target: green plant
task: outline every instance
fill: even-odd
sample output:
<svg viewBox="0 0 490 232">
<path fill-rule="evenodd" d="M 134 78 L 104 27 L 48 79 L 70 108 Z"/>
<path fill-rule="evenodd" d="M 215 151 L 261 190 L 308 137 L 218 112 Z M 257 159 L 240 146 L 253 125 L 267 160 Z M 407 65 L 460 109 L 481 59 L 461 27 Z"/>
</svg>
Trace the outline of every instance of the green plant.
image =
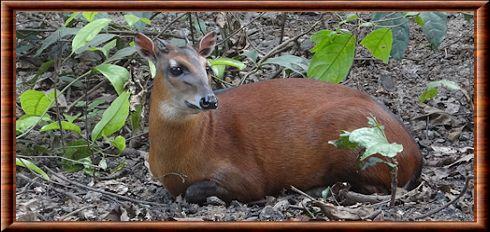
<svg viewBox="0 0 490 232">
<path fill-rule="evenodd" d="M 105 158 L 108 154 L 107 149 L 111 147 L 115 148 L 119 154 L 126 148 L 126 139 L 120 135 L 113 135 L 120 131 L 126 123 L 129 113 L 130 100 L 132 96 L 127 87 L 130 77 L 129 71 L 116 63 L 136 53 L 135 48 L 129 45 L 125 47 L 117 46 L 126 43 L 118 34 L 111 33 L 109 28 L 116 26 L 108 14 L 93 12 L 75 12 L 68 17 L 63 26 L 59 28 L 43 41 L 35 56 L 46 55 L 51 56 L 44 51 L 50 47 L 64 42 L 60 40 L 72 37 L 70 53 L 67 57 L 60 57 L 61 51 L 53 58 L 43 63 L 35 77 L 33 82 L 50 68 L 54 68 L 57 76 L 62 74 L 56 86 L 60 84 L 62 80 L 70 80 L 61 91 L 54 88 L 46 92 L 32 89 L 23 92 L 20 96 L 20 105 L 24 114 L 17 119 L 16 125 L 17 139 L 22 138 L 34 129 L 42 133 L 48 133 L 54 136 L 61 136 L 60 141 L 61 149 L 53 149 L 60 155 L 55 157 L 60 158 L 62 167 L 67 171 L 74 171 L 83 170 L 90 174 L 96 174 L 95 169 L 105 170 L 107 165 Z M 91 102 L 87 102 L 79 98 L 64 112 L 58 106 L 60 98 L 73 86 L 85 88 L 77 82 L 98 76 L 102 76 L 110 82 L 118 96 L 104 111 L 97 108 L 106 101 L 98 99 Z M 81 75 L 62 73 L 58 69 L 68 60 L 75 60 L 83 54 L 88 52 L 97 53 L 103 55 L 89 70 Z M 123 16 L 130 28 L 138 27 L 139 21 L 148 26 L 152 21 L 138 13 L 128 13 Z M 48 176 L 31 161 L 25 159 L 31 156 L 25 156 L 17 161 L 17 165 L 28 168 L 44 177 Z M 85 108 L 83 114 L 70 115 L 68 111 L 72 106 Z M 95 153 L 101 155 L 99 165 L 93 165 Z M 85 25 L 80 28 L 68 27 L 77 21 Z M 86 127 L 89 119 L 96 122 L 92 129 Z M 73 79 L 65 75 L 74 75 Z M 90 138 L 84 135 L 91 134 Z"/>
<path fill-rule="evenodd" d="M 361 163 L 361 171 L 378 164 L 382 163 L 388 166 L 390 170 L 392 178 L 392 191 L 391 206 L 394 206 L 394 198 L 396 194 L 398 165 L 396 157 L 399 153 L 403 151 L 403 145 L 389 142 L 384 132 L 384 126 L 379 123 L 373 115 L 367 118 L 369 127 L 358 128 L 350 132 L 348 131 L 342 131 L 338 140 L 329 141 L 329 144 L 331 144 L 338 148 L 354 150 L 362 147 L 365 151 L 359 155 L 358 159 Z"/>
<path fill-rule="evenodd" d="M 411 12 L 403 13 L 396 12 L 392 13 L 375 13 L 371 15 L 371 19 L 367 21 L 355 14 L 346 14 L 338 24 L 335 25 L 336 29 L 332 30 L 321 30 L 312 35 L 311 38 L 315 45 L 310 51 L 314 53 L 308 68 L 307 77 L 333 83 L 340 83 L 346 78 L 353 63 L 357 44 L 357 38 L 359 33 L 367 28 L 371 31 L 361 40 L 359 44 L 370 52 L 373 57 L 380 60 L 384 63 L 388 63 L 390 58 L 399 59 L 403 58 L 406 49 L 408 45 L 409 35 L 409 19 L 413 19 L 422 29 L 430 44 L 433 49 L 437 49 L 445 37 L 447 29 L 447 14 L 440 12 Z M 349 24 L 353 24 L 355 30 L 351 31 L 341 27 Z"/>
</svg>

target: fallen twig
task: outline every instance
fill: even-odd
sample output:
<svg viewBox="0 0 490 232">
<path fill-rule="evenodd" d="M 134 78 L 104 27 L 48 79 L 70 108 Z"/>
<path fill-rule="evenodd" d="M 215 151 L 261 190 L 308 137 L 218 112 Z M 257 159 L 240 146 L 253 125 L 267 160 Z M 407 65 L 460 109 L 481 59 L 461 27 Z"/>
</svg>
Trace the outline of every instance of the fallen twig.
<svg viewBox="0 0 490 232">
<path fill-rule="evenodd" d="M 448 207 L 448 206 L 453 204 L 461 198 L 467 191 L 469 183 L 469 179 L 470 179 L 467 174 L 465 181 L 465 184 L 459 195 L 446 204 L 443 205 L 438 208 L 437 208 L 419 216 L 413 218 L 413 220 L 416 220 L 431 216 L 432 215 Z"/>
<path fill-rule="evenodd" d="M 68 179 L 58 174 L 49 168 L 45 167 L 50 173 L 60 179 L 78 187 L 88 190 L 101 193 L 105 195 L 108 195 L 117 198 L 141 204 L 152 205 L 163 207 L 166 207 L 164 206 L 166 205 L 157 203 L 134 199 L 129 197 L 123 196 L 113 193 L 98 189 L 90 187 L 84 185 Z"/>
</svg>

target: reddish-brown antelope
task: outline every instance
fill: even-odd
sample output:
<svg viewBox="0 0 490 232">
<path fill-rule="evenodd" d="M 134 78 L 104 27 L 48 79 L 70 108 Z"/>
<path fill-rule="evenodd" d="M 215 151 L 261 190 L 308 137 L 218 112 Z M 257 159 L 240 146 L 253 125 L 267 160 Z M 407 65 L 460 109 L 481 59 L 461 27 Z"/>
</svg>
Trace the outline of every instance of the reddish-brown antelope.
<svg viewBox="0 0 490 232">
<path fill-rule="evenodd" d="M 213 31 L 202 38 L 197 49 L 189 46 L 177 47 L 166 42 L 154 43 L 147 37 L 141 34 L 136 35 L 136 43 L 140 53 L 156 64 L 157 72 L 152 89 L 149 122 L 150 151 L 148 160 L 151 172 L 175 197 L 182 193 L 189 202 L 205 202 L 207 197 L 216 196 L 228 202 L 234 199 L 245 202 L 261 199 L 267 195 L 278 193 L 282 189 L 291 185 L 304 190 L 329 185 L 341 181 L 350 183 L 355 191 L 367 193 L 386 193 L 390 191 L 391 178 L 388 168 L 381 164 L 362 171 L 356 166 L 359 152 L 337 148 L 327 142 L 337 139 L 341 130 L 352 130 L 366 126 L 368 116 L 372 114 L 384 126 L 388 141 L 403 144 L 404 150 L 398 157 L 398 186 L 408 188 L 414 185 L 420 174 L 422 159 L 418 146 L 402 124 L 389 112 L 366 94 L 344 86 L 330 84 L 308 79 L 277 79 L 244 85 L 214 95 L 206 70 L 206 58 L 214 49 L 217 35 Z"/>
</svg>

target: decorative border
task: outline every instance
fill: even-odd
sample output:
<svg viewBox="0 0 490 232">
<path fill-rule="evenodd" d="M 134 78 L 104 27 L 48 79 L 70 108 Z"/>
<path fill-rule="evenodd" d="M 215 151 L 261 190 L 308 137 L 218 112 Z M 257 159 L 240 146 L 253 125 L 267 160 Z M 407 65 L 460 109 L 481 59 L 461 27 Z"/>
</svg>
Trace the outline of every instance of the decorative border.
<svg viewBox="0 0 490 232">
<path fill-rule="evenodd" d="M 485 133 L 488 127 L 486 110 L 488 105 L 487 77 L 489 9 L 487 1 L 336 1 L 260 1 L 237 0 L 233 1 L 145 1 L 129 2 L 121 1 L 1 1 L 1 168 L 1 230 L 81 230 L 108 229 L 119 230 L 164 229 L 196 229 L 200 228 L 213 229 L 334 229 L 400 229 L 404 228 L 423 229 L 485 229 L 488 221 L 486 209 L 487 200 L 486 183 L 488 171 L 486 149 Z M 402 11 L 407 10 L 416 11 L 433 10 L 456 11 L 475 11 L 475 62 L 474 66 L 475 80 L 474 106 L 475 138 L 475 181 L 476 191 L 474 195 L 475 199 L 475 222 L 313 222 L 130 222 L 15 222 L 15 164 L 14 160 L 15 152 L 15 103 L 16 99 L 15 82 L 15 39 L 15 11 L 79 11 L 81 10 L 104 11 L 124 11 L 128 10 L 147 11 L 309 11 Z"/>
</svg>

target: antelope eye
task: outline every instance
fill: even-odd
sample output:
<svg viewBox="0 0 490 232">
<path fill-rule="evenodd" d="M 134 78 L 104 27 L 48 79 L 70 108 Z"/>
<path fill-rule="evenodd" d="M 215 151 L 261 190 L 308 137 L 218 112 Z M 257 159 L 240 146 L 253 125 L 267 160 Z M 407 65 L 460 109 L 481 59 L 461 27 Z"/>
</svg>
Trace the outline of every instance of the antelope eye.
<svg viewBox="0 0 490 232">
<path fill-rule="evenodd" d="M 182 67 L 176 66 L 174 67 L 170 67 L 169 72 L 170 70 L 171 75 L 176 76 L 180 76 L 183 72 L 183 71 Z"/>
</svg>

